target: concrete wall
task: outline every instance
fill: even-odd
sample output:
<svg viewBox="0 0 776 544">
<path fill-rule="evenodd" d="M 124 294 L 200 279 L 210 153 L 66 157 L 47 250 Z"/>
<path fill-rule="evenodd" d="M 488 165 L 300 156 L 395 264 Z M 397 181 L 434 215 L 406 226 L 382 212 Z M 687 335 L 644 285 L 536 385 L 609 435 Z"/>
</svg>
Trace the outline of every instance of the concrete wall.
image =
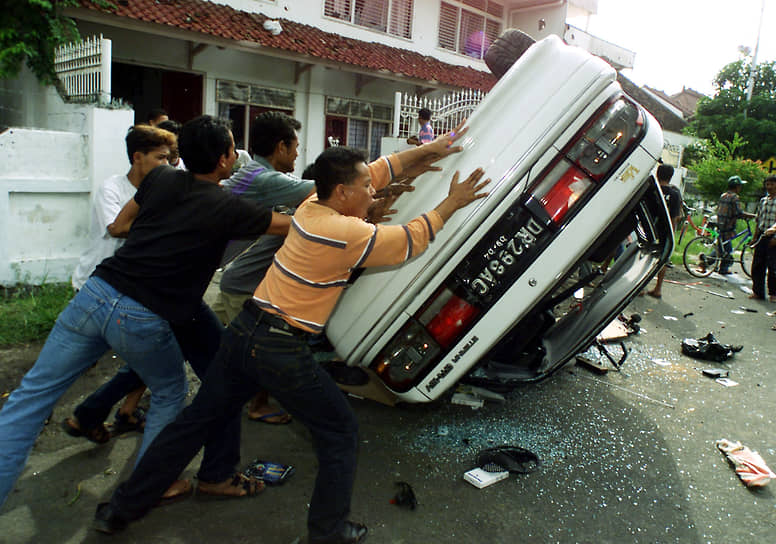
<svg viewBox="0 0 776 544">
<path fill-rule="evenodd" d="M 134 115 L 131 110 L 110 110 L 84 107 L 84 132 L 48 130 L 12 127 L 0 134 L 0 215 L 0 285 L 11 285 L 20 281 L 37 284 L 46 281 L 68 281 L 78 259 L 86 248 L 89 225 L 90 196 L 95 186 L 110 175 L 128 170 L 129 166 L 123 139 Z"/>
</svg>

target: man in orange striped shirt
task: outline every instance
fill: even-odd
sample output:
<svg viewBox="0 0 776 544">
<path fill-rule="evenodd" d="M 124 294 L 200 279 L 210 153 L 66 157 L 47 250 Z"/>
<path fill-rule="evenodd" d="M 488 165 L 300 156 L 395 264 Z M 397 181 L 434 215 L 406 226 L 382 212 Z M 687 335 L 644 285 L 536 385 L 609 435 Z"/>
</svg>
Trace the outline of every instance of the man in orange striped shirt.
<svg viewBox="0 0 776 544">
<path fill-rule="evenodd" d="M 123 528 L 127 522 L 140 517 L 152 506 L 197 453 L 208 436 L 218 432 L 229 419 L 237 413 L 258 388 L 268 390 L 295 419 L 309 428 L 320 467 L 310 504 L 308 519 L 309 543 L 361 543 L 366 537 L 367 527 L 348 520 L 356 463 L 357 421 L 348 402 L 331 377 L 315 361 L 308 345 L 308 336 L 321 332 L 351 272 L 359 267 L 398 264 L 424 251 L 446 221 L 459 209 L 488 194 L 480 192 L 489 181 L 480 182 L 484 172 L 478 168 L 461 183 L 457 172 L 453 177 L 448 196 L 435 209 L 403 225 L 376 225 L 365 222 L 375 191 L 401 169 L 401 160 L 390 156 L 367 166 L 363 152 L 347 147 L 330 147 L 319 156 L 314 165 L 317 194 L 298 207 L 288 236 L 261 284 L 223 336 L 221 347 L 193 403 L 154 440 L 128 481 L 120 485 L 98 519 L 98 530 L 109 532 Z"/>
</svg>

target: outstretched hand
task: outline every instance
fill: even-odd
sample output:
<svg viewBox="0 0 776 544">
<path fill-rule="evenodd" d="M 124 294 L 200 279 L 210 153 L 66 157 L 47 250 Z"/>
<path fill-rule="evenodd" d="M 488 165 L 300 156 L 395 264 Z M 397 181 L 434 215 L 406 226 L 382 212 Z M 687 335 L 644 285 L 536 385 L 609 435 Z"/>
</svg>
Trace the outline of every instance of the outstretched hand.
<svg viewBox="0 0 776 544">
<path fill-rule="evenodd" d="M 434 160 L 438 160 L 451 154 L 460 152 L 464 149 L 461 145 L 454 146 L 453 144 L 457 141 L 468 131 L 468 127 L 465 127 L 466 120 L 465 119 L 451 131 L 441 135 L 431 142 L 426 144 L 429 156 L 434 158 Z"/>
<path fill-rule="evenodd" d="M 381 223 L 390 220 L 389 216 L 397 213 L 397 210 L 390 207 L 394 199 L 380 198 L 374 201 L 367 211 L 367 222 L 375 224 Z"/>
<path fill-rule="evenodd" d="M 481 182 L 480 181 L 484 174 L 483 168 L 476 168 L 466 179 L 459 183 L 459 173 L 457 170 L 451 181 L 448 197 L 435 209 L 445 221 L 456 211 L 464 207 L 474 201 L 485 197 L 490 194 L 486 192 L 480 192 L 484 187 L 490 183 L 491 179 L 489 178 Z"/>
</svg>

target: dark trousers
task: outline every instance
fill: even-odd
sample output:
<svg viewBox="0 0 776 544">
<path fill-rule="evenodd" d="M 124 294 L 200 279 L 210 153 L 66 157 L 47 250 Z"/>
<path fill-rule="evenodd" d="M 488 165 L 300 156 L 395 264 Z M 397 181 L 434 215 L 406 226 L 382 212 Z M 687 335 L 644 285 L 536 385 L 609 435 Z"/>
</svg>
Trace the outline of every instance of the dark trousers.
<svg viewBox="0 0 776 544">
<path fill-rule="evenodd" d="M 732 243 L 731 239 L 735 236 L 735 232 L 720 234 L 721 246 L 721 262 L 719 270 L 720 274 L 725 274 L 729 273 L 731 268 L 734 263 Z"/>
<path fill-rule="evenodd" d="M 219 320 L 206 303 L 202 302 L 191 320 L 171 323 L 171 328 L 185 358 L 191 366 L 198 378 L 203 379 L 218 350 L 224 329 Z M 130 392 L 144 384 L 137 374 L 126 366 L 121 368 L 113 378 L 104 384 L 77 407 L 74 413 L 82 429 L 89 429 L 105 421 L 114 405 Z M 234 467 L 239 461 L 239 451 L 241 426 L 239 413 L 223 429 L 221 436 L 207 443 L 198 477 L 206 481 L 222 481 L 231 475 Z"/>
<path fill-rule="evenodd" d="M 767 278 L 767 287 L 769 296 L 776 296 L 776 247 L 769 247 L 769 243 L 773 237 L 764 237 L 754 248 L 751 273 L 753 284 L 753 292 L 756 296 L 764 298 L 765 296 L 766 276 Z"/>
<path fill-rule="evenodd" d="M 159 499 L 163 493 L 180 474 L 206 441 L 220 435 L 221 428 L 236 415 L 257 390 L 267 390 L 290 413 L 310 430 L 319 466 L 308 517 L 308 528 L 311 536 L 324 536 L 340 531 L 349 513 L 356 466 L 357 422 L 348 401 L 332 379 L 315 361 L 308 345 L 308 335 L 289 332 L 280 327 L 279 319 L 262 312 L 249 301 L 245 308 L 229 326 L 222 340 L 222 345 L 193 402 L 157 436 L 128 480 L 120 485 L 110 500 L 115 513 L 128 521 L 144 515 Z"/>
</svg>

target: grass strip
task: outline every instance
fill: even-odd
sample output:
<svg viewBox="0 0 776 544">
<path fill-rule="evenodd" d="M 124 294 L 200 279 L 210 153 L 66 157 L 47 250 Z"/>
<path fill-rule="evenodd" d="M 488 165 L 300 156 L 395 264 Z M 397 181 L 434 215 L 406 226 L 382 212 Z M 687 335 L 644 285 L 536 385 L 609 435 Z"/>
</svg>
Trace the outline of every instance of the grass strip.
<svg viewBox="0 0 776 544">
<path fill-rule="evenodd" d="M 53 326 L 56 319 L 75 293 L 69 283 L 49 283 L 38 286 L 22 285 L 0 289 L 0 347 L 7 347 L 25 344 L 45 339 Z"/>
</svg>

